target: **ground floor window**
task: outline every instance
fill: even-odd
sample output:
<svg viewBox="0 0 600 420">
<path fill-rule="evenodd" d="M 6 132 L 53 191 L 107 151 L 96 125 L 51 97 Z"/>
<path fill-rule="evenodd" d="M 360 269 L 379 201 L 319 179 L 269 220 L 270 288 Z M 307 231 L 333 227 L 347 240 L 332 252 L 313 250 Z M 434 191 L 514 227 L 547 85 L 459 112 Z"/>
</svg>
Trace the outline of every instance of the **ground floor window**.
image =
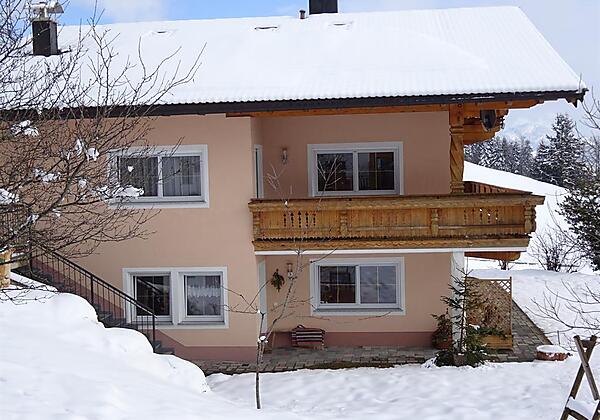
<svg viewBox="0 0 600 420">
<path fill-rule="evenodd" d="M 226 299 L 226 291 L 227 271 L 226 268 L 197 268 L 187 269 L 176 268 L 144 269 L 125 269 L 126 292 L 131 294 L 141 303 L 154 311 L 157 317 L 157 321 L 163 325 L 181 326 L 188 325 L 209 326 L 213 325 L 220 326 L 227 324 Z M 145 316 L 142 312 L 133 316 Z"/>
<path fill-rule="evenodd" d="M 147 307 L 153 310 L 159 320 L 166 321 L 171 321 L 171 283 L 169 274 L 141 274 L 133 276 L 134 288 L 134 295 L 138 301 Z M 145 315 L 138 313 L 137 316 Z"/>
<path fill-rule="evenodd" d="M 312 274 L 314 309 L 325 311 L 333 311 L 391 310 L 400 311 L 404 309 L 403 302 L 403 258 L 381 259 L 339 259 L 333 258 L 314 262 Z"/>
<path fill-rule="evenodd" d="M 206 320 L 222 321 L 224 312 L 223 301 L 222 273 L 213 273 L 211 274 L 196 274 L 184 275 L 185 312 L 186 320 L 208 321 Z"/>
</svg>

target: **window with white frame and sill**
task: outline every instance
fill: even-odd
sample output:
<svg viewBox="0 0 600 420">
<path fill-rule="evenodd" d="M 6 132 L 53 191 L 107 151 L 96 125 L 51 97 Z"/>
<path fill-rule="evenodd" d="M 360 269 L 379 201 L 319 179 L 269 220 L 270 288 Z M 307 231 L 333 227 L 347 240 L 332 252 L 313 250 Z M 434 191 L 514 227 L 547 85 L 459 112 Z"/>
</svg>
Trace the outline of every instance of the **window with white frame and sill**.
<svg viewBox="0 0 600 420">
<path fill-rule="evenodd" d="M 208 205 L 207 145 L 166 146 L 154 147 L 149 149 L 133 148 L 114 154 L 115 175 L 119 178 L 119 185 L 125 187 L 130 186 L 143 190 L 143 195 L 131 201 L 131 205 L 160 204 L 186 205 L 184 204 Z"/>
<path fill-rule="evenodd" d="M 340 313 L 353 314 L 359 312 L 371 313 L 388 312 L 403 313 L 404 283 L 403 258 L 394 258 L 392 259 L 327 259 L 314 262 L 311 269 L 314 301 L 314 307 L 317 312 Z"/>
<path fill-rule="evenodd" d="M 308 146 L 309 162 L 309 167 L 312 195 L 390 195 L 403 193 L 402 178 L 402 142 L 380 142 L 376 143 L 313 144 Z"/>
<path fill-rule="evenodd" d="M 152 310 L 155 314 L 158 322 L 163 326 L 224 326 L 227 320 L 226 307 L 226 268 L 198 268 L 196 269 L 164 269 L 126 270 L 126 288 L 138 301 Z M 139 313 L 135 316 L 144 316 Z"/>
</svg>

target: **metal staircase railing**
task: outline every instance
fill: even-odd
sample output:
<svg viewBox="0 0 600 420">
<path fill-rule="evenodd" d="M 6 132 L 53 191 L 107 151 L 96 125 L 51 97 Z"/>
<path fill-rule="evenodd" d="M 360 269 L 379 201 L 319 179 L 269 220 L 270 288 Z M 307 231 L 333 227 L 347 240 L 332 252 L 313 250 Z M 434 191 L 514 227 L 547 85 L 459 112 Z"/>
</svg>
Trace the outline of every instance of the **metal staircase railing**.
<svg viewBox="0 0 600 420">
<path fill-rule="evenodd" d="M 107 326 L 128 328 L 137 330 L 146 336 L 156 352 L 158 346 L 156 338 L 156 316 L 152 309 L 70 260 L 53 251 L 43 250 L 34 250 L 29 256 L 29 265 L 20 271 L 25 272 L 34 279 L 57 288 L 61 292 L 72 293 L 84 298 L 96 309 L 100 321 Z"/>
</svg>

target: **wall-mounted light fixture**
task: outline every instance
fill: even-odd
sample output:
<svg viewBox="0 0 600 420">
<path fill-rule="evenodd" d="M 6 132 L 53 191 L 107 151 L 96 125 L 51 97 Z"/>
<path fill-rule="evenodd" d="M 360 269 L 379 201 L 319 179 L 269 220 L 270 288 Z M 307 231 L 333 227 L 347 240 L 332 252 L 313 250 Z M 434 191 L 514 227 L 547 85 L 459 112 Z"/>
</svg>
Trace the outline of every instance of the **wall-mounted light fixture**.
<svg viewBox="0 0 600 420">
<path fill-rule="evenodd" d="M 288 161 L 288 152 L 287 148 L 283 148 L 282 151 L 281 155 L 281 159 L 283 164 L 286 165 Z"/>
<path fill-rule="evenodd" d="M 481 123 L 485 130 L 488 131 L 492 130 L 495 126 L 497 121 L 497 115 L 495 110 L 482 110 L 481 109 L 480 114 Z"/>
<path fill-rule="evenodd" d="M 288 262 L 287 265 L 287 273 L 288 279 L 292 279 L 294 276 L 293 268 L 293 264 L 290 262 Z"/>
</svg>

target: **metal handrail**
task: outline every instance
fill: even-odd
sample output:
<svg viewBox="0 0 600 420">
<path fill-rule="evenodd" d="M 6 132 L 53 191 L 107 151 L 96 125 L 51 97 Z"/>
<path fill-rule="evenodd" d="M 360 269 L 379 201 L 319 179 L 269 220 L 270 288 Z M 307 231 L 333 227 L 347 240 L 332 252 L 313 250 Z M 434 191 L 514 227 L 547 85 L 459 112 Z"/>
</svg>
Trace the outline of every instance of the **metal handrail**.
<svg viewBox="0 0 600 420">
<path fill-rule="evenodd" d="M 133 297 L 127 294 L 76 263 L 53 251 L 41 248 L 31 252 L 29 258 L 32 275 L 37 270 L 51 278 L 50 284 L 78 295 L 85 299 L 100 312 L 110 313 L 115 321 L 121 319 L 126 323 L 122 326 L 135 329 L 143 333 L 151 343 L 155 351 L 156 333 L 156 315 L 153 310 Z M 42 281 L 49 281 L 49 279 L 37 278 Z"/>
</svg>

